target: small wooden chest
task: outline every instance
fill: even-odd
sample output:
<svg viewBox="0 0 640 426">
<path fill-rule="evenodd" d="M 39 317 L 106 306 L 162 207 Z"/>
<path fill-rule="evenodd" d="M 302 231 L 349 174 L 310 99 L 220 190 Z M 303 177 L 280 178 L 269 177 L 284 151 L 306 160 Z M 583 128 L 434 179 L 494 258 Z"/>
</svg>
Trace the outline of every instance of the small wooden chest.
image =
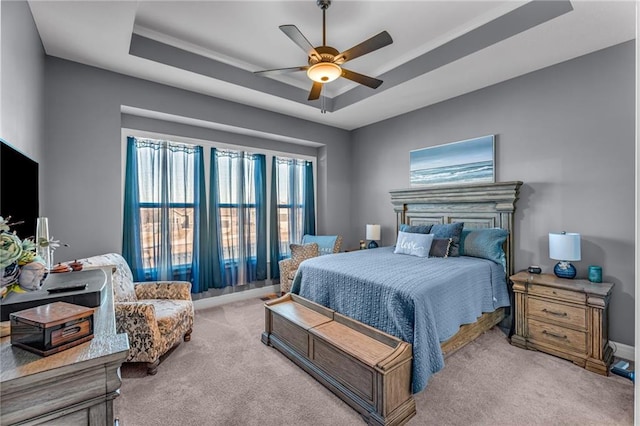
<svg viewBox="0 0 640 426">
<path fill-rule="evenodd" d="M 80 344 L 93 338 L 94 327 L 93 320 L 94 309 L 63 302 L 50 303 L 10 314 L 11 328 L 11 344 L 43 356 L 48 356 Z"/>
</svg>

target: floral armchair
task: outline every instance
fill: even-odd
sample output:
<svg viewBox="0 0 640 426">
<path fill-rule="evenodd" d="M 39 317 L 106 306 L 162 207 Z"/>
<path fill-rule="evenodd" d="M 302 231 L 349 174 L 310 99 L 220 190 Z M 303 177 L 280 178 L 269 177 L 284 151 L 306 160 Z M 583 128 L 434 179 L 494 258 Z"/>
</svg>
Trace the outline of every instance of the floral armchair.
<svg viewBox="0 0 640 426">
<path fill-rule="evenodd" d="M 160 357 L 182 340 L 190 341 L 194 316 L 194 311 L 191 296 L 191 282 L 152 282 L 134 283 L 132 273 L 124 258 L 120 254 L 111 253 L 78 260 L 86 267 L 98 267 L 111 266 L 115 268 L 112 276 L 117 333 L 128 333 L 130 348 L 127 362 L 147 362 L 147 374 L 156 375 Z"/>
<path fill-rule="evenodd" d="M 280 291 L 285 294 L 291 290 L 292 283 L 300 263 L 307 259 L 326 254 L 339 253 L 342 243 L 342 236 L 338 235 L 334 236 L 324 236 L 304 235 L 301 245 L 293 244 L 290 245 L 291 253 L 291 258 L 279 261 L 280 279 Z"/>
</svg>

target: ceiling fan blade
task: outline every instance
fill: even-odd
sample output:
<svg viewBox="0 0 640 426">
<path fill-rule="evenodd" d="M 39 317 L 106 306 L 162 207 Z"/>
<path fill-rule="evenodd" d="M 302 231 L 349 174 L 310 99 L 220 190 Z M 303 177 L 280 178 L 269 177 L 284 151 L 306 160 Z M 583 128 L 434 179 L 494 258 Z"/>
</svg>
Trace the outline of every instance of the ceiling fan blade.
<svg viewBox="0 0 640 426">
<path fill-rule="evenodd" d="M 275 75 L 284 74 L 292 72 L 303 71 L 307 70 L 310 66 L 297 66 L 299 67 L 294 67 L 274 69 L 258 71 L 256 71 L 253 73 L 260 76 Z"/>
<path fill-rule="evenodd" d="M 311 90 L 309 94 L 308 100 L 315 100 L 319 98 L 323 85 L 322 83 L 314 82 L 312 86 Z"/>
<path fill-rule="evenodd" d="M 307 53 L 311 57 L 315 57 L 319 62 L 322 58 L 311 44 L 295 25 L 282 25 L 278 27 L 290 38 L 290 39 Z"/>
<path fill-rule="evenodd" d="M 333 62 L 339 64 L 346 62 L 391 44 L 393 41 L 391 37 L 387 31 L 382 31 L 382 32 L 355 46 L 339 54 L 334 58 Z"/>
<path fill-rule="evenodd" d="M 375 89 L 379 87 L 384 81 L 374 78 L 342 68 L 342 74 L 341 76 L 348 79 L 358 83 L 369 87 Z"/>
</svg>

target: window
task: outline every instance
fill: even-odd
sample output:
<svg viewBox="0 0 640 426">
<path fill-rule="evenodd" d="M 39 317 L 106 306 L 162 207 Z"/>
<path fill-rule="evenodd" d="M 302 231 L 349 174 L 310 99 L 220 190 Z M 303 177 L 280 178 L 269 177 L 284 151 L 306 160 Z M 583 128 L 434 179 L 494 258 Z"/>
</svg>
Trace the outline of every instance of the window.
<svg viewBox="0 0 640 426">
<path fill-rule="evenodd" d="M 276 157 L 276 171 L 277 189 L 276 193 L 277 201 L 277 213 L 279 233 L 280 251 L 281 256 L 285 257 L 289 257 L 289 245 L 292 243 L 300 243 L 303 236 L 303 228 L 304 198 L 303 194 L 304 188 L 304 174 L 305 160 L 299 160 Z"/>
<path fill-rule="evenodd" d="M 264 200 L 266 196 L 265 169 L 265 156 L 261 154 L 253 154 L 239 151 L 212 149 L 212 164 L 211 173 L 213 177 L 211 188 L 211 199 L 214 200 L 211 223 L 216 223 L 218 228 L 219 246 L 219 275 L 223 285 L 234 285 L 246 283 L 266 278 L 266 208 Z"/>
<path fill-rule="evenodd" d="M 137 280 L 170 280 L 175 279 L 190 280 L 192 266 L 197 260 L 197 242 L 196 238 L 199 234 L 200 204 L 200 193 L 199 188 L 202 183 L 198 179 L 202 165 L 202 151 L 201 147 L 150 139 L 129 138 L 129 144 L 127 164 L 127 182 L 125 190 L 125 246 L 123 252 L 129 262 L 135 265 Z M 127 237 L 128 232 L 135 234 Z"/>
<path fill-rule="evenodd" d="M 271 247 L 271 267 L 272 277 L 279 277 L 277 261 L 286 258 L 290 257 L 290 243 L 300 243 L 304 234 L 315 234 L 315 211 L 313 173 L 312 163 L 301 159 L 278 157 L 274 156 L 272 162 Z"/>
<path fill-rule="evenodd" d="M 300 241 L 304 233 L 315 234 L 313 170 L 311 161 L 269 155 L 274 163 L 271 179 L 271 209 L 276 212 L 267 216 L 267 178 L 266 155 L 227 149 L 210 148 L 209 170 L 205 170 L 202 147 L 188 144 L 156 139 L 128 137 L 125 184 L 123 246 L 123 255 L 131 267 L 135 281 L 172 280 L 190 280 L 194 293 L 267 279 L 268 247 L 271 247 L 271 278 L 279 278 L 278 260 L 289 256 L 289 243 Z M 204 189 L 207 180 L 209 193 Z"/>
</svg>

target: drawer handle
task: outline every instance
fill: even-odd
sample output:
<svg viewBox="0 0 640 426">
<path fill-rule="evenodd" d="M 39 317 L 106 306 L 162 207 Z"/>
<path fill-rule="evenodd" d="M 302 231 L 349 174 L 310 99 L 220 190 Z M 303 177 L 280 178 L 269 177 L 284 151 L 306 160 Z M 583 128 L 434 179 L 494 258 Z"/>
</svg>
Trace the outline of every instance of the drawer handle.
<svg viewBox="0 0 640 426">
<path fill-rule="evenodd" d="M 562 339 L 566 340 L 567 338 L 567 336 L 565 335 L 563 336 L 549 332 L 545 330 L 544 329 L 542 333 L 551 337 L 557 338 L 558 339 Z"/>
<path fill-rule="evenodd" d="M 74 326 L 76 327 L 71 327 L 66 329 L 62 331 L 61 336 L 62 337 L 67 337 L 71 335 L 75 334 L 81 331 L 81 327 L 79 326 Z"/>
<path fill-rule="evenodd" d="M 565 312 L 557 312 L 548 310 L 545 308 L 541 311 L 549 314 L 558 316 L 563 317 L 567 317 L 567 313 Z"/>
</svg>

